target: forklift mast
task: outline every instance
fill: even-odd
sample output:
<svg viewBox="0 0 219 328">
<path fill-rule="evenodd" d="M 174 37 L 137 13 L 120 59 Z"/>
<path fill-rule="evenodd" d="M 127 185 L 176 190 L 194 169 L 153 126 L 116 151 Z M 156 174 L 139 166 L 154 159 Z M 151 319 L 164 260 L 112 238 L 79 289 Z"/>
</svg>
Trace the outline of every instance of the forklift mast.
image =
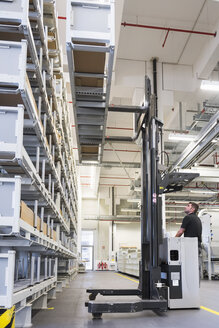
<svg viewBox="0 0 219 328">
<path fill-rule="evenodd" d="M 141 134 L 142 142 L 141 175 L 141 254 L 139 282 L 138 289 L 90 289 L 86 291 L 89 293 L 89 301 L 84 304 L 88 307 L 88 312 L 93 314 L 93 318 L 101 318 L 102 313 L 122 313 L 137 312 L 145 310 L 167 311 L 168 295 L 167 287 L 161 280 L 161 263 L 159 253 L 159 246 L 163 243 L 162 230 L 162 194 L 182 190 L 183 187 L 200 174 L 190 173 L 182 173 L 174 172 L 162 174 L 158 171 L 159 155 L 158 157 L 159 144 L 162 139 L 162 123 L 158 118 L 157 102 L 156 71 L 156 59 L 153 59 L 153 93 L 152 95 L 150 79 L 146 76 L 145 79 L 145 103 L 143 107 L 133 107 L 132 110 L 136 114 L 137 122 L 137 136 Z M 95 301 L 97 294 L 105 296 L 137 296 L 141 299 L 139 301 L 119 302 L 108 302 L 104 303 Z M 130 112 L 130 107 L 123 107 L 123 112 Z"/>
</svg>

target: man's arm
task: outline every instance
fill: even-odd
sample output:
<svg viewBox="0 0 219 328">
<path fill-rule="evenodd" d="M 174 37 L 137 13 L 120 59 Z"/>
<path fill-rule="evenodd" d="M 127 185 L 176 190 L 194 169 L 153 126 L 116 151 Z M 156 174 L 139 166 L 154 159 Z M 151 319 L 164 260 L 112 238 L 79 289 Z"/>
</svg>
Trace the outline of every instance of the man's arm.
<svg viewBox="0 0 219 328">
<path fill-rule="evenodd" d="M 181 237 L 185 231 L 185 229 L 184 228 L 180 228 L 178 232 L 176 233 L 175 237 Z"/>
</svg>

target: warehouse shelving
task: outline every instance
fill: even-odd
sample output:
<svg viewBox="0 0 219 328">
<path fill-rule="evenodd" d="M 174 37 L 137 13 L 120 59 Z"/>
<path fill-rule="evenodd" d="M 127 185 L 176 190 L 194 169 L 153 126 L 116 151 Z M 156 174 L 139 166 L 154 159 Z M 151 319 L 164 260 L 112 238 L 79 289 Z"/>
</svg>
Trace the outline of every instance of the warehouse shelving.
<svg viewBox="0 0 219 328">
<path fill-rule="evenodd" d="M 118 252 L 117 257 L 117 270 L 120 272 L 132 275 L 138 277 L 139 277 L 139 263 L 141 255 L 140 250 L 135 247 L 121 247 Z"/>
<path fill-rule="evenodd" d="M 16 327 L 27 327 L 31 325 L 31 308 L 45 308 L 49 297 L 54 298 L 60 280 L 66 276 L 73 277 L 77 271 L 77 189 L 75 164 L 72 151 L 72 136 L 70 130 L 69 110 L 65 88 L 65 82 L 63 77 L 62 54 L 59 43 L 55 1 L 21 0 L 16 0 L 8 2 L 0 2 L 0 126 L 0 193 L 3 200 L 0 206 L 0 264 L 3 269 L 1 276 L 0 289 L 0 306 L 6 308 L 16 305 Z"/>
<path fill-rule="evenodd" d="M 105 133 L 111 83 L 112 75 L 115 44 L 115 39 L 114 22 L 115 18 L 114 7 L 114 1 L 97 2 L 88 0 L 87 1 L 71 0 L 67 2 L 66 40 L 67 54 L 69 70 L 74 111 L 75 129 L 76 133 L 79 161 L 102 161 L 103 149 L 105 138 Z M 92 17 L 88 21 L 87 17 Z"/>
</svg>

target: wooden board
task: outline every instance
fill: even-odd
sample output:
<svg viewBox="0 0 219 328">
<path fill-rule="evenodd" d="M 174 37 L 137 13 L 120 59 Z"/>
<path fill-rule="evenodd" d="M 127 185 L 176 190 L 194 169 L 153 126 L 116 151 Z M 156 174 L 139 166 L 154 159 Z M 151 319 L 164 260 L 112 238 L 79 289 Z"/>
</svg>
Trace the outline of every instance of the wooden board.
<svg viewBox="0 0 219 328">
<path fill-rule="evenodd" d="M 96 52 L 74 51 L 74 56 L 75 72 L 82 73 L 89 73 L 104 74 L 105 64 L 105 58 L 106 54 L 101 52 Z M 83 77 L 77 77 L 75 80 L 76 87 L 77 86 L 100 87 L 103 87 L 104 79 L 99 78 Z"/>
<path fill-rule="evenodd" d="M 47 231 L 48 227 L 47 229 L 47 223 L 43 222 L 43 234 L 46 235 L 47 235 Z"/>
<path fill-rule="evenodd" d="M 57 237 L 56 232 L 54 229 L 52 232 L 52 237 L 54 241 L 57 241 Z"/>
<path fill-rule="evenodd" d="M 34 225 L 34 214 L 32 210 L 22 201 L 21 200 L 20 211 L 20 218 L 27 223 L 33 227 Z"/>
<path fill-rule="evenodd" d="M 81 149 L 82 155 L 83 153 L 90 154 L 98 154 L 98 146 L 94 146 L 84 145 L 86 146 L 82 146 Z"/>
</svg>

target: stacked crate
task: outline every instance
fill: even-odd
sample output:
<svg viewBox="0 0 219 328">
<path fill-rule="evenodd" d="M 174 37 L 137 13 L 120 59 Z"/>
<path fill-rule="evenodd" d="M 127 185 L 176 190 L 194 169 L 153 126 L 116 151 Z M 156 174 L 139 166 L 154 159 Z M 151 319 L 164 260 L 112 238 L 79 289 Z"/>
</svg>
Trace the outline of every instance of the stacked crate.
<svg viewBox="0 0 219 328">
<path fill-rule="evenodd" d="M 0 194 L 1 198 L 0 207 L 0 265 L 1 269 L 0 290 L 0 307 L 8 309 L 15 305 L 16 312 L 15 323 L 17 327 L 29 327 L 31 323 L 31 308 L 45 308 L 47 304 L 47 299 L 55 297 L 56 285 L 59 280 L 58 273 L 72 275 L 76 272 L 77 262 L 77 187 L 74 161 L 72 151 L 72 137 L 70 131 L 69 110 L 66 97 L 65 84 L 63 73 L 61 50 L 59 46 L 58 31 L 55 2 L 48 0 L 41 1 L 37 0 L 14 0 L 9 2 L 0 2 Z"/>
<path fill-rule="evenodd" d="M 139 277 L 139 263 L 141 259 L 141 253 L 139 249 L 136 248 L 138 247 L 121 247 L 118 252 L 117 257 L 117 265 L 118 271 L 138 277 Z"/>
</svg>

